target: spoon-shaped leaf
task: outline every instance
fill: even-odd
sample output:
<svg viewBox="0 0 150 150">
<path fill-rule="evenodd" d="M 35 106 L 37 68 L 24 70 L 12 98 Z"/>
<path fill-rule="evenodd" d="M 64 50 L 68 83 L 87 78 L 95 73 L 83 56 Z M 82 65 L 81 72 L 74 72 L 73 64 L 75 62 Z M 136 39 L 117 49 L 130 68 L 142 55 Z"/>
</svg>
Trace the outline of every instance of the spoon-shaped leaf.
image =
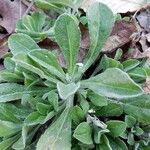
<svg viewBox="0 0 150 150">
<path fill-rule="evenodd" d="M 30 36 L 20 33 L 16 34 L 14 34 L 9 37 L 8 41 L 8 45 L 10 49 L 13 54 L 14 55 L 20 52 L 28 53 L 29 52 L 34 49 L 38 49 L 39 47 L 36 43 Z"/>
<path fill-rule="evenodd" d="M 101 3 L 95 3 L 89 7 L 88 11 L 87 12 L 88 23 L 90 38 L 90 48 L 88 53 L 84 61 L 83 73 L 85 71 L 86 71 L 95 60 L 98 56 L 100 52 L 101 49 L 105 43 L 110 34 L 112 30 L 112 28 L 114 24 L 114 17 L 112 11 L 105 5 Z"/>
<path fill-rule="evenodd" d="M 85 88 L 89 88 L 90 89 L 94 92 L 96 93 L 107 97 L 120 99 L 130 97 L 134 97 L 142 94 L 143 92 L 143 91 L 140 86 L 135 83 L 129 76 L 128 74 L 124 72 L 117 68 L 110 68 L 112 69 L 107 69 L 105 72 L 98 75 L 87 80 L 83 80 L 81 83 L 81 87 Z"/>
<path fill-rule="evenodd" d="M 65 59 L 69 73 L 73 73 L 73 72 L 75 68 L 78 54 L 80 45 L 80 31 L 77 22 L 73 16 L 66 14 L 62 14 L 57 20 L 55 26 L 55 36 L 56 40 L 60 47 L 62 51 L 65 58 Z"/>
</svg>

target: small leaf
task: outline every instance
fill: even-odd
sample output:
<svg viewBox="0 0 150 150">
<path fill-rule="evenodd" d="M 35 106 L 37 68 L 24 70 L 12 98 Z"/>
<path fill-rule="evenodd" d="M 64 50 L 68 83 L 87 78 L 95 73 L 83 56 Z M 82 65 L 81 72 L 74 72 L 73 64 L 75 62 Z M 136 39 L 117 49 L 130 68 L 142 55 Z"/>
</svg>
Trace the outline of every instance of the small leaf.
<svg viewBox="0 0 150 150">
<path fill-rule="evenodd" d="M 105 70 L 109 68 L 118 68 L 123 69 L 123 65 L 118 61 L 114 59 L 110 58 L 105 55 L 102 60 L 102 66 L 103 70 Z"/>
<path fill-rule="evenodd" d="M 110 143 L 110 145 L 112 149 L 113 150 L 128 150 L 128 148 L 124 142 L 119 138 L 114 138 L 109 136 L 108 139 Z"/>
<path fill-rule="evenodd" d="M 93 92 L 89 92 L 88 95 L 88 97 L 92 103 L 96 106 L 106 106 L 108 104 L 107 101 L 108 99 L 106 97 L 96 94 Z"/>
<path fill-rule="evenodd" d="M 67 84 L 67 85 L 61 82 L 58 82 L 57 84 L 57 88 L 59 95 L 61 98 L 62 99 L 66 99 L 77 92 L 77 91 L 80 87 L 80 83 L 78 82 L 77 84 L 73 83 Z"/>
<path fill-rule="evenodd" d="M 130 71 L 128 73 L 133 80 L 137 82 L 145 82 L 147 77 L 147 75 L 145 69 L 142 68 L 142 67 L 138 67 L 134 69 L 133 69 Z"/>
<path fill-rule="evenodd" d="M 110 68 L 112 69 L 107 69 L 105 72 L 95 76 L 89 79 L 81 81 L 81 87 L 83 88 L 87 88 L 91 90 L 97 94 L 102 95 L 108 97 L 120 99 L 130 97 L 135 97 L 142 94 L 143 92 L 143 91 L 140 86 L 135 83 L 126 73 L 117 68 Z"/>
<path fill-rule="evenodd" d="M 91 43 L 89 51 L 84 61 L 84 63 L 83 72 L 87 70 L 91 65 L 95 61 L 99 54 L 101 49 L 105 43 L 110 34 L 112 30 L 112 28 L 114 24 L 114 17 L 112 12 L 107 6 L 102 3 L 94 3 L 94 4 L 90 6 L 87 12 L 88 23 L 90 38 L 90 43 Z"/>
<path fill-rule="evenodd" d="M 111 121 L 109 121 L 105 124 L 107 124 L 107 128 L 110 130 L 112 136 L 115 137 L 121 136 L 125 131 L 126 130 L 126 126 L 127 126 L 125 122 L 113 120 Z"/>
<path fill-rule="evenodd" d="M 66 14 L 62 14 L 57 20 L 55 24 L 55 36 L 56 40 L 62 51 L 66 61 L 68 70 L 69 73 L 73 73 L 75 69 L 80 45 L 80 31 L 77 23 L 75 19 L 77 19 L 70 15 Z"/>
<path fill-rule="evenodd" d="M 136 127 L 135 131 L 135 135 L 140 136 L 144 133 L 143 129 L 139 127 Z"/>
<path fill-rule="evenodd" d="M 108 105 L 96 110 L 96 115 L 105 117 L 114 116 L 120 116 L 123 112 L 123 106 L 121 104 L 114 102 L 109 102 Z"/>
<path fill-rule="evenodd" d="M 134 137 L 133 133 L 129 133 L 128 136 L 127 143 L 130 145 L 134 145 L 135 143 Z"/>
<path fill-rule="evenodd" d="M 84 110 L 84 112 L 86 115 L 88 111 L 90 107 L 90 106 L 88 102 L 85 97 L 84 98 L 81 94 L 80 96 L 80 107 L 81 105 L 83 112 Z"/>
<path fill-rule="evenodd" d="M 136 119 L 133 117 L 128 115 L 126 116 L 125 117 L 125 121 L 127 125 L 128 129 L 129 128 L 133 127 L 136 123 Z"/>
<path fill-rule="evenodd" d="M 19 33 L 17 34 L 13 34 L 9 37 L 8 41 L 8 45 L 10 49 L 13 54 L 14 55 L 20 52 L 28 53 L 29 52 L 34 49 L 38 49 L 39 47 L 33 39 L 29 36 L 25 34 Z"/>
<path fill-rule="evenodd" d="M 38 124 L 42 124 L 44 119 L 45 119 L 45 116 L 42 116 L 40 113 L 36 112 L 32 112 L 32 113 L 28 115 L 26 119 L 24 121 L 25 124 L 29 126 L 33 126 Z"/>
<path fill-rule="evenodd" d="M 71 117 L 74 123 L 77 125 L 83 121 L 84 121 L 85 117 L 84 112 L 79 106 L 74 106 L 71 110 Z"/>
<path fill-rule="evenodd" d="M 138 60 L 134 59 L 131 59 L 127 60 L 122 63 L 125 71 L 129 71 L 133 69 L 139 65 L 140 63 Z"/>
<path fill-rule="evenodd" d="M 59 150 L 70 150 L 71 148 L 71 121 L 69 117 L 69 114 L 70 108 L 66 108 L 60 116 L 51 126 L 46 129 L 45 133 L 41 136 L 37 144 L 37 150 L 43 150 L 43 148 L 44 146 L 44 149 Z"/>
<path fill-rule="evenodd" d="M 112 150 L 112 149 L 109 142 L 108 138 L 104 135 L 102 135 L 100 142 L 101 143 L 96 146 L 96 150 Z"/>
<path fill-rule="evenodd" d="M 59 100 L 58 94 L 53 91 L 52 91 L 48 93 L 48 100 L 53 107 L 55 111 L 58 111 L 59 104 L 58 100 Z"/>
<path fill-rule="evenodd" d="M 50 108 L 50 106 L 46 104 L 38 102 L 36 105 L 37 111 L 42 115 L 47 115 L 48 112 Z"/>
<path fill-rule="evenodd" d="M 85 122 L 83 122 L 79 124 L 75 130 L 73 136 L 75 138 L 81 142 L 85 144 L 91 145 L 92 143 L 93 145 L 92 134 L 92 130 L 89 124 Z"/>
</svg>

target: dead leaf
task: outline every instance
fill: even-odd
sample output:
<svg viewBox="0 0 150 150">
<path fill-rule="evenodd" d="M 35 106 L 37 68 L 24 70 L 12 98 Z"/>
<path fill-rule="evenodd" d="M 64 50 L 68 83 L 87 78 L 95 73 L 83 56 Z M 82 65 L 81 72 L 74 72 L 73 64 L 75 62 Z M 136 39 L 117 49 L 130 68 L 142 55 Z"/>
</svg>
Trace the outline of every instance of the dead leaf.
<svg viewBox="0 0 150 150">
<path fill-rule="evenodd" d="M 146 7 L 141 9 L 137 12 L 136 17 L 136 18 L 138 22 L 141 27 L 141 29 L 142 27 L 145 31 L 150 32 L 150 10 L 149 6 Z"/>
<path fill-rule="evenodd" d="M 118 48 L 119 48 L 128 43 L 133 39 L 130 38 L 133 33 L 136 32 L 136 27 L 134 22 L 128 22 L 121 20 L 123 21 L 118 21 L 116 22 L 110 37 L 108 39 L 106 43 L 102 49 L 101 51 L 105 53 L 111 52 Z"/>
<path fill-rule="evenodd" d="M 143 6 L 147 3 L 148 3 L 148 1 L 142 0 L 84 0 L 81 7 L 85 12 L 89 6 L 93 3 L 96 2 L 100 2 L 105 4 L 109 6 L 115 14 L 118 13 L 120 13 L 133 12 L 137 10 Z"/>
<path fill-rule="evenodd" d="M 6 30 L 9 34 L 13 32 L 15 28 L 16 24 L 16 22 L 20 17 L 21 19 L 21 17 L 27 8 L 24 4 L 22 4 L 20 0 L 13 0 L 15 1 L 7 0 L 0 0 L 0 16 L 2 17 L 0 22 L 0 26 L 1 26 L 6 29 Z"/>
</svg>

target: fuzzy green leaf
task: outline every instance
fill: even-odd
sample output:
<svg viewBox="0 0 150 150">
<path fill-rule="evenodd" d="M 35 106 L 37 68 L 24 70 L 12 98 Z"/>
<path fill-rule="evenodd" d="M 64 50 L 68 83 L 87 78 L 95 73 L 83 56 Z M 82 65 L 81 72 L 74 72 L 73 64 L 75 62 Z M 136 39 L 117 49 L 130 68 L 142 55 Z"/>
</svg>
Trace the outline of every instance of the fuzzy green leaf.
<svg viewBox="0 0 150 150">
<path fill-rule="evenodd" d="M 122 106 L 123 104 L 123 109 L 125 113 L 132 116 L 139 122 L 141 122 L 145 124 L 149 124 L 150 120 L 150 95 L 143 95 L 135 98 L 131 98 L 126 100 L 121 101 L 123 102 Z"/>
<path fill-rule="evenodd" d="M 90 38 L 90 48 L 85 60 L 84 59 L 84 63 L 83 72 L 89 68 L 94 61 L 95 61 L 99 54 L 101 49 L 105 43 L 110 34 L 112 30 L 112 28 L 114 24 L 114 17 L 112 11 L 105 5 L 101 3 L 94 3 L 94 4 L 90 6 L 87 12 L 88 23 Z"/>
<path fill-rule="evenodd" d="M 85 144 L 91 145 L 92 143 L 93 145 L 92 134 L 92 130 L 90 126 L 87 122 L 83 122 L 79 124 L 75 130 L 73 136 L 75 138 L 81 142 Z"/>
<path fill-rule="evenodd" d="M 114 138 L 109 136 L 108 140 L 109 140 L 111 148 L 113 149 L 111 150 L 128 150 L 128 148 L 124 142 L 119 138 Z"/>
<path fill-rule="evenodd" d="M 106 121 L 107 127 L 110 131 L 112 136 L 115 137 L 117 137 L 121 135 L 125 132 L 127 126 L 125 122 L 121 121 L 113 120 L 111 120 L 107 122 Z"/>
<path fill-rule="evenodd" d="M 0 85 L 0 102 L 7 102 L 9 101 L 21 99 L 24 91 L 25 89 L 23 85 L 21 85 L 14 83 L 3 83 L 1 84 Z"/>
<path fill-rule="evenodd" d="M 45 68 L 52 74 L 64 80 L 65 76 L 65 74 L 62 69 L 57 59 L 53 53 L 47 50 L 43 49 L 36 49 L 38 50 L 34 50 L 32 51 L 28 54 L 30 58 L 40 65 Z"/>
<path fill-rule="evenodd" d="M 18 140 L 19 136 L 17 135 L 15 136 L 14 136 L 10 138 L 3 140 L 5 141 L 0 142 L 0 149 L 3 150 L 8 150 L 10 148 L 12 144 Z"/>
<path fill-rule="evenodd" d="M 10 49 L 13 54 L 14 55 L 20 52 L 28 53 L 29 52 L 34 49 L 38 49 L 39 47 L 36 43 L 30 36 L 20 33 L 16 34 L 14 34 L 9 37 L 8 41 L 8 45 Z"/>
<path fill-rule="evenodd" d="M 107 101 L 109 100 L 105 97 L 97 94 L 93 92 L 89 92 L 88 95 L 88 97 L 92 103 L 96 106 L 105 106 L 109 103 Z"/>
<path fill-rule="evenodd" d="M 69 114 L 70 108 L 66 108 L 57 120 L 50 126 L 40 138 L 37 144 L 37 150 L 43 150 L 43 148 L 44 146 L 44 149 L 59 150 L 70 150 L 71 148 L 71 119 L 69 118 Z"/>
<path fill-rule="evenodd" d="M 114 116 L 120 116 L 123 112 L 123 106 L 121 104 L 114 102 L 109 102 L 107 106 L 101 107 L 101 108 L 96 110 L 96 115 L 99 116 L 105 117 Z"/>
<path fill-rule="evenodd" d="M 77 92 L 77 91 L 80 87 L 80 83 L 74 84 L 76 83 L 65 84 L 61 82 L 58 82 L 57 84 L 57 88 L 59 95 L 62 99 L 66 99 Z"/>
<path fill-rule="evenodd" d="M 16 124 L 8 121 L 4 121 L 0 120 L 0 137 L 5 137 L 10 136 L 16 133 L 21 130 L 21 125 Z"/>
<path fill-rule="evenodd" d="M 126 73 L 117 68 L 110 68 L 112 69 L 108 69 L 104 72 L 96 76 L 86 80 L 83 80 L 81 83 L 81 87 L 84 88 L 88 88 L 94 92 L 100 95 L 103 95 L 107 97 L 115 98 L 120 99 L 130 97 L 135 97 L 142 94 L 143 92 L 143 91 L 140 86 L 135 83 Z"/>
<path fill-rule="evenodd" d="M 55 36 L 56 40 L 62 51 L 65 58 L 69 73 L 73 73 L 76 66 L 77 58 L 79 50 L 80 44 L 80 31 L 77 22 L 76 18 L 73 18 L 75 17 L 70 15 L 64 14 L 57 19 L 57 20 L 55 24 L 55 29 L 54 27 L 55 32 Z"/>
</svg>

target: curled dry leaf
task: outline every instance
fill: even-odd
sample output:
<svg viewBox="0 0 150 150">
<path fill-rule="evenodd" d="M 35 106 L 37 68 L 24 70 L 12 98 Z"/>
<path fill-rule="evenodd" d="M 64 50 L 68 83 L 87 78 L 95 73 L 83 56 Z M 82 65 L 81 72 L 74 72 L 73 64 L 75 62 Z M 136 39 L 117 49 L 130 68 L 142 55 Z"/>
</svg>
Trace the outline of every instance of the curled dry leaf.
<svg viewBox="0 0 150 150">
<path fill-rule="evenodd" d="M 10 0 L 0 0 L 0 14 L 2 18 L 0 22 L 0 26 L 2 26 L 9 34 L 13 32 L 15 28 L 16 24 L 16 21 L 22 16 L 26 9 L 26 6 L 19 2 L 22 2 L 19 0 L 12 1 Z"/>
</svg>

